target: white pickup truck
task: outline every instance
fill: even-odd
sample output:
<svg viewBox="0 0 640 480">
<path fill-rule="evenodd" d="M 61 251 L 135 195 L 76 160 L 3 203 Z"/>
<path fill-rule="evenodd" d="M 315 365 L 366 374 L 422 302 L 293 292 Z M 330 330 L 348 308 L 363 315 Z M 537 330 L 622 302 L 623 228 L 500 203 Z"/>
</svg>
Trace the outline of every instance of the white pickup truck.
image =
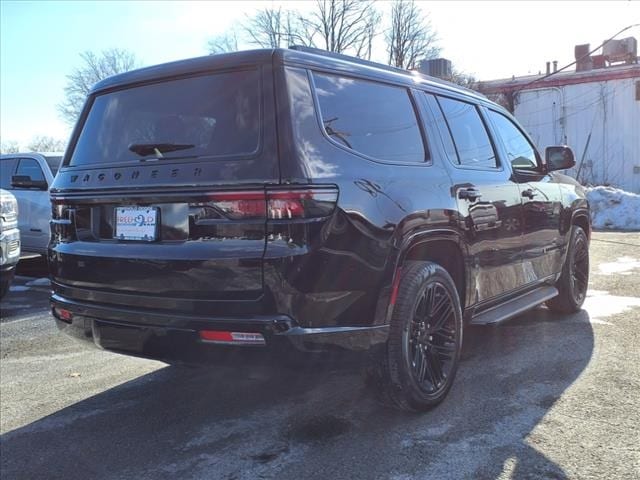
<svg viewBox="0 0 640 480">
<path fill-rule="evenodd" d="M 9 192 L 0 188 L 0 298 L 2 298 L 8 291 L 15 272 L 15 268 L 19 260 L 20 254 L 20 233 L 17 227 L 18 223 L 18 208 L 16 198 Z"/>
<path fill-rule="evenodd" d="M 19 211 L 18 226 L 20 233 L 23 252 L 41 254 L 46 254 L 50 234 L 51 206 L 48 191 L 62 160 L 62 153 L 32 153 L 24 153 L 8 154 L 0 156 L 0 187 L 11 192 L 17 199 Z"/>
</svg>

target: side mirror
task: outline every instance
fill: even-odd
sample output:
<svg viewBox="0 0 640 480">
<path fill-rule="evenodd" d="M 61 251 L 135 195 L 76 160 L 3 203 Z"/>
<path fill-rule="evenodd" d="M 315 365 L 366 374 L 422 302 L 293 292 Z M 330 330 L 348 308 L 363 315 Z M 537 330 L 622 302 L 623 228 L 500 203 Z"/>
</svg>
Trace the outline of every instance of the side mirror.
<svg viewBox="0 0 640 480">
<path fill-rule="evenodd" d="M 47 190 L 48 186 L 47 182 L 44 180 L 34 180 L 29 176 L 17 175 L 12 177 L 11 182 L 11 186 L 15 188 L 19 188 L 30 189 Z"/>
<path fill-rule="evenodd" d="M 569 169 L 575 166 L 575 157 L 570 147 L 566 146 L 551 146 L 546 148 L 545 153 L 546 165 L 547 171 L 553 171 Z"/>
</svg>

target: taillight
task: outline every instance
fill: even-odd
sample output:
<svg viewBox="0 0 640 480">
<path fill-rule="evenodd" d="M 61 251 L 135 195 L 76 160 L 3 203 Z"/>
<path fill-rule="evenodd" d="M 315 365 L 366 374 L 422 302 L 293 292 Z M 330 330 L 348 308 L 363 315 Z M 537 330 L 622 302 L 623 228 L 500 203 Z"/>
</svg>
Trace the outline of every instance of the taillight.
<svg viewBox="0 0 640 480">
<path fill-rule="evenodd" d="M 255 219 L 264 218 L 266 214 L 265 192 L 261 191 L 229 192 L 223 192 L 206 195 L 208 202 L 201 204 L 207 207 L 211 207 L 220 213 L 225 217 L 232 220 L 241 219 Z"/>
<path fill-rule="evenodd" d="M 50 222 L 52 240 L 59 242 L 66 242 L 74 240 L 76 236 L 74 222 L 75 218 L 75 209 L 64 203 L 60 200 L 54 199 L 56 200 L 52 200 L 52 218 Z"/>
<path fill-rule="evenodd" d="M 60 219 L 65 218 L 66 214 L 69 210 L 69 206 L 60 201 L 56 200 L 52 200 L 51 204 L 52 206 L 52 219 Z"/>
<path fill-rule="evenodd" d="M 338 189 L 329 189 L 313 188 L 315 189 L 293 190 L 267 190 L 267 206 L 268 218 L 276 220 L 285 219 L 311 218 L 324 217 L 330 215 L 335 208 L 338 197 Z"/>
<path fill-rule="evenodd" d="M 331 214 L 335 208 L 338 197 L 338 190 L 334 188 L 314 188 L 304 189 L 282 189 L 268 188 L 264 190 L 228 192 L 219 192 L 208 194 L 199 202 L 191 202 L 189 207 L 201 209 L 196 215 L 198 220 L 228 219 L 232 220 L 249 219 L 265 219 L 276 220 L 299 219 L 325 217 Z"/>
</svg>

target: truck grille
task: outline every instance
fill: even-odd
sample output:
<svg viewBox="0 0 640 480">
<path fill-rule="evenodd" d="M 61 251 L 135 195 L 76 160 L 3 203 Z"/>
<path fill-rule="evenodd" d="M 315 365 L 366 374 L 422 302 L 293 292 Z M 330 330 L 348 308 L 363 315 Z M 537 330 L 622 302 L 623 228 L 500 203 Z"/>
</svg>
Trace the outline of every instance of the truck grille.
<svg viewBox="0 0 640 480">
<path fill-rule="evenodd" d="M 8 253 L 11 254 L 19 250 L 20 246 L 20 241 L 18 240 L 14 240 L 8 243 Z"/>
</svg>

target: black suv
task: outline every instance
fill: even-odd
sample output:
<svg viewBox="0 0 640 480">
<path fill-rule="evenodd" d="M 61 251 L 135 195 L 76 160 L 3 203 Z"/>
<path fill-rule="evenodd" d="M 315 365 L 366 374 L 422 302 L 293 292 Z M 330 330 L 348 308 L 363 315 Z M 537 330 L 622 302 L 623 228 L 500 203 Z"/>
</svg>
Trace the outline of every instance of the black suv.
<svg viewBox="0 0 640 480">
<path fill-rule="evenodd" d="M 569 147 L 549 147 L 542 159 L 528 136 L 507 111 L 478 94 L 429 77 L 343 56 L 293 48 L 241 52 L 180 61 L 114 76 L 96 85 L 89 97 L 51 190 L 53 214 L 49 259 L 53 286 L 52 309 L 59 328 L 110 350 L 173 361 L 188 360 L 197 353 L 228 352 L 241 356 L 264 352 L 358 350 L 372 352 L 372 372 L 387 397 L 403 409 L 422 410 L 441 402 L 451 386 L 460 357 L 464 323 L 487 324 L 504 320 L 544 302 L 552 311 L 578 311 L 586 295 L 588 279 L 589 208 L 581 185 L 554 171 L 569 168 L 575 163 Z"/>
</svg>

